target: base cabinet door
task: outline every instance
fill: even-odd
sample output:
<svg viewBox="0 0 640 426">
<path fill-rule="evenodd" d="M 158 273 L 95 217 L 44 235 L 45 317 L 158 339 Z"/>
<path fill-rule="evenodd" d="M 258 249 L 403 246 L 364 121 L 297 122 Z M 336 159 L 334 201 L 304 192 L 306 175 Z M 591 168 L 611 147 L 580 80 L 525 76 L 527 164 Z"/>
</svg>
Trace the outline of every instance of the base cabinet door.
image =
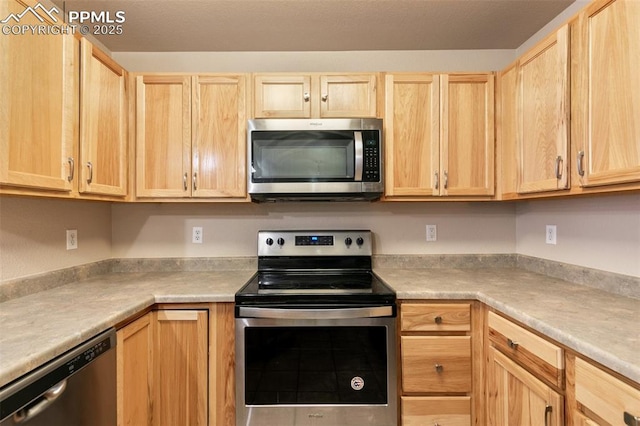
<svg viewBox="0 0 640 426">
<path fill-rule="evenodd" d="M 493 347 L 489 347 L 489 364 L 487 396 L 487 419 L 489 425 L 498 426 L 510 425 L 529 426 L 562 426 L 564 419 L 564 406 L 563 397 L 509 358 Z"/>
<path fill-rule="evenodd" d="M 188 426 L 207 425 L 208 343 L 208 314 L 206 310 L 162 310 L 154 312 L 153 377 L 152 393 L 153 409 L 153 424 L 170 426 L 181 425 Z"/>
<path fill-rule="evenodd" d="M 117 331 L 117 400 L 118 426 L 192 426 L 208 424 L 209 373 L 208 368 L 209 325 L 207 309 L 184 309 L 178 310 L 165 309 L 150 312 Z"/>
<path fill-rule="evenodd" d="M 151 321 L 151 314 L 147 314 L 117 331 L 117 426 L 151 426 L 150 372 L 152 343 L 153 341 Z"/>
</svg>

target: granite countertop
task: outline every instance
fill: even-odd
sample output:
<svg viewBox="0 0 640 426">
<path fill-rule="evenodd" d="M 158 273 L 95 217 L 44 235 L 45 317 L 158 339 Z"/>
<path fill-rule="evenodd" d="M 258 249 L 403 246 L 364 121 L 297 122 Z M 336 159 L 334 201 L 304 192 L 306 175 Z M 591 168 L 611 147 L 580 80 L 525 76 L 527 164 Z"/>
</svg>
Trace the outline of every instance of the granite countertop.
<svg viewBox="0 0 640 426">
<path fill-rule="evenodd" d="M 399 299 L 477 299 L 640 384 L 640 300 L 622 296 L 515 268 L 469 269 L 405 269 L 375 268 L 376 274 L 395 289 Z M 233 302 L 235 292 L 254 274 L 254 270 L 218 270 L 207 272 L 111 272 L 0 303 L 0 387 L 100 332 L 121 322 L 156 303 Z"/>
</svg>

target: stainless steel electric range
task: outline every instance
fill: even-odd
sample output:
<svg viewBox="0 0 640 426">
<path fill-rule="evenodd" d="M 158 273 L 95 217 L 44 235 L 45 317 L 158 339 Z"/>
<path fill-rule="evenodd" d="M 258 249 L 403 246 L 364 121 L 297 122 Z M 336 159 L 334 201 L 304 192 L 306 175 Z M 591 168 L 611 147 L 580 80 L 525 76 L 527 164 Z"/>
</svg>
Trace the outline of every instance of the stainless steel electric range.
<svg viewBox="0 0 640 426">
<path fill-rule="evenodd" d="M 396 294 L 372 273 L 372 233 L 365 230 L 317 231 L 259 231 L 258 236 L 258 273 L 235 295 L 236 337 L 236 425 L 259 426 L 341 426 L 360 425 L 387 426 L 397 423 L 396 354 Z"/>
</svg>

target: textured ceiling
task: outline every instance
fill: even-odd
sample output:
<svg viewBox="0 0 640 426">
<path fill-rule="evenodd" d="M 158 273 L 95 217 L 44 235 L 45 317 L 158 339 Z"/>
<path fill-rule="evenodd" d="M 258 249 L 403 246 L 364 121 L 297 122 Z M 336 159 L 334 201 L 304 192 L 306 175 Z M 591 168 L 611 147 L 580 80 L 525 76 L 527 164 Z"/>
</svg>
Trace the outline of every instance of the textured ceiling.
<svg viewBox="0 0 640 426">
<path fill-rule="evenodd" d="M 570 5 L 575 0 L 211 0 L 207 1 L 177 0 L 54 0 L 55 4 L 66 10 L 105 11 L 125 11 L 123 34 L 96 37 L 111 51 L 143 51 L 147 52 L 188 51 L 323 51 L 390 50 L 497 49 L 515 49 L 553 18 Z"/>
</svg>

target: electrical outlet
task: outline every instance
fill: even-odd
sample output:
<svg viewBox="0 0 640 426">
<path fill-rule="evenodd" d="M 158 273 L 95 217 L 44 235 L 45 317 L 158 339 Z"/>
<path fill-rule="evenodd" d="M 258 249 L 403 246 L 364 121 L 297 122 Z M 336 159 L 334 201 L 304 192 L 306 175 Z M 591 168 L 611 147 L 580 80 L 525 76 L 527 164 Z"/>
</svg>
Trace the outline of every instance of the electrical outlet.
<svg viewBox="0 0 640 426">
<path fill-rule="evenodd" d="M 198 244 L 202 244 L 203 240 L 203 228 L 201 227 L 193 227 L 192 230 L 192 243 Z"/>
<path fill-rule="evenodd" d="M 555 245 L 557 244 L 557 235 L 556 231 L 557 231 L 556 225 L 546 225 L 546 238 L 545 240 L 546 244 L 550 244 Z"/>
<path fill-rule="evenodd" d="M 433 242 L 437 241 L 437 226 L 435 225 L 426 225 L 426 241 L 429 242 Z"/>
<path fill-rule="evenodd" d="M 74 230 L 66 230 L 66 249 L 68 250 L 77 249 L 78 247 L 77 230 L 73 229 Z"/>
</svg>

